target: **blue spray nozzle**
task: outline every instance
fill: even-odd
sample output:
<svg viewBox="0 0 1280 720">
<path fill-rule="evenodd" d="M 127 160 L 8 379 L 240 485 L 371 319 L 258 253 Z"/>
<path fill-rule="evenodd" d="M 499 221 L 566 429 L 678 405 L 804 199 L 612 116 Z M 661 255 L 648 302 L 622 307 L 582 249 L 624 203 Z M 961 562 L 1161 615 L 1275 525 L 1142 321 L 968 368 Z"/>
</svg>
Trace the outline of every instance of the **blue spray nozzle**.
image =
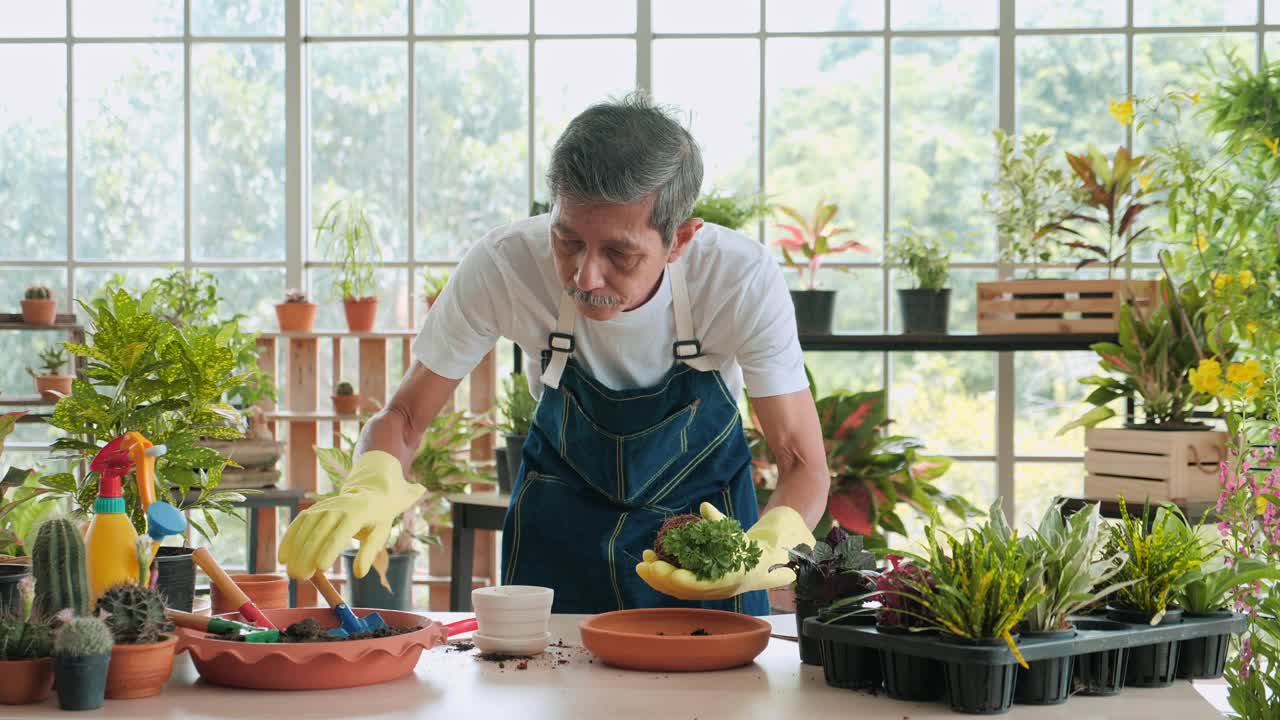
<svg viewBox="0 0 1280 720">
<path fill-rule="evenodd" d="M 162 501 L 155 501 L 147 508 L 147 518 L 148 522 L 147 533 L 154 540 L 158 542 L 170 535 L 174 535 L 184 532 L 187 526 L 186 517 L 170 503 Z"/>
</svg>

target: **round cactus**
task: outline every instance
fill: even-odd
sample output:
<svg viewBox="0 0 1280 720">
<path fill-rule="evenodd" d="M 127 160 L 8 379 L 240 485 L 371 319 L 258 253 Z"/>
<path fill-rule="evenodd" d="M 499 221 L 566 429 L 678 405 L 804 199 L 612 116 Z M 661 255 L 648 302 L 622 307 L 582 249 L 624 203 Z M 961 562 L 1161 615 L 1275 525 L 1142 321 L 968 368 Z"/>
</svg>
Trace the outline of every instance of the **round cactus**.
<svg viewBox="0 0 1280 720">
<path fill-rule="evenodd" d="M 354 388 L 351 383 L 343 381 L 338 384 L 335 390 L 335 394 L 341 396 L 349 396 L 355 394 Z"/>
<path fill-rule="evenodd" d="M 54 641 L 53 654 L 58 656 L 81 657 L 102 656 L 110 653 L 114 641 L 111 631 L 103 621 L 94 617 L 75 617 L 65 624 L 58 632 Z"/>
<path fill-rule="evenodd" d="M 39 285 L 27 287 L 25 294 L 25 299 L 30 300 L 46 300 L 52 298 L 52 292 L 47 286 Z"/>
<path fill-rule="evenodd" d="M 165 602 L 158 591 L 130 583 L 121 583 L 107 589 L 98 600 L 94 611 L 102 615 L 117 644 L 145 644 L 159 642 L 162 634 L 172 628 L 165 614 Z"/>
</svg>

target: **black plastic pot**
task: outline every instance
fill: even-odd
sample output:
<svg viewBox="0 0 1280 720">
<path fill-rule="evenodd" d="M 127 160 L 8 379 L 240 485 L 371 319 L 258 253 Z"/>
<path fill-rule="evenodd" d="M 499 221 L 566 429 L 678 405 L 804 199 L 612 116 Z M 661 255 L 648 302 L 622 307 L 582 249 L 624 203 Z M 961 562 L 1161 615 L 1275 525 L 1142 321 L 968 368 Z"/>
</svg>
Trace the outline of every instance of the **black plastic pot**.
<svg viewBox="0 0 1280 720">
<path fill-rule="evenodd" d="M 1012 705 L 1018 674 L 1017 664 L 995 665 L 967 662 L 948 662 L 944 664 L 947 701 L 953 711 L 971 714 L 999 714 L 1007 712 Z M 1000 638 L 973 640 L 944 636 L 943 641 L 963 645 L 992 646 L 1006 645 L 1005 640 Z"/>
<path fill-rule="evenodd" d="M 192 558 L 194 549 L 174 546 L 162 546 L 158 550 L 155 560 L 157 575 L 157 588 L 166 600 L 166 607 L 189 612 L 193 609 L 196 570 Z"/>
<path fill-rule="evenodd" d="M 499 492 L 505 494 L 510 494 L 512 486 L 512 481 L 507 464 L 506 457 L 506 447 L 495 447 L 495 467 Z"/>
<path fill-rule="evenodd" d="M 1081 654 L 1074 657 L 1073 674 L 1076 694 L 1092 696 L 1110 696 L 1118 694 L 1123 687 L 1127 668 L 1128 648 L 1119 648 Z M 1128 626 L 1122 623 L 1101 619 L 1077 620 L 1075 624 L 1078 630 L 1117 631 L 1127 630 Z"/>
<path fill-rule="evenodd" d="M 1131 648 L 1125 679 L 1125 686 L 1158 688 L 1170 686 L 1176 680 L 1180 641 L 1169 641 Z M 1116 607 L 1108 607 L 1108 619 L 1142 625 L 1150 625 L 1151 614 L 1126 608 Z M 1182 609 L 1169 609 L 1158 624 L 1163 625 L 1177 624 L 1182 622 Z"/>
<path fill-rule="evenodd" d="M 357 607 L 408 611 L 413 609 L 413 595 L 412 576 L 417 552 L 389 554 L 386 581 L 392 589 L 389 593 L 382 585 L 377 572 L 371 569 L 363 578 L 356 578 L 353 566 L 357 550 L 347 550 L 342 553 L 351 589 L 351 607 Z"/>
<path fill-rule="evenodd" d="M 32 574 L 30 565 L 12 563 L 0 564 L 0 614 L 12 609 L 20 610 L 21 599 L 19 592 L 19 584 L 22 579 Z"/>
<path fill-rule="evenodd" d="M 505 460 L 510 484 L 501 492 L 510 493 L 513 483 L 518 477 L 522 459 L 522 450 L 527 434 L 505 434 Z"/>
<path fill-rule="evenodd" d="M 1177 679 L 1213 679 L 1223 677 L 1230 643 L 1230 634 L 1221 634 L 1181 641 L 1178 653 Z M 1184 618 L 1204 618 L 1229 617 L 1233 614 L 1229 611 L 1198 613 L 1185 612 Z"/>
<path fill-rule="evenodd" d="M 792 290 L 790 294 L 794 305 L 798 334 L 831 335 L 833 326 L 834 306 L 836 290 Z"/>
<path fill-rule="evenodd" d="M 931 702 L 939 699 L 944 695 L 946 683 L 941 663 L 936 660 L 889 650 L 880 651 L 880 659 L 883 683 L 887 694 L 893 699 L 921 702 Z M 906 630 L 892 626 L 878 626 L 877 630 L 882 633 L 891 634 L 906 634 Z"/>
<path fill-rule="evenodd" d="M 821 608 L 811 602 L 797 598 L 795 615 L 800 658 L 802 663 L 810 665 L 822 665 L 823 663 L 820 641 L 814 638 L 807 637 L 802 633 L 804 621 L 808 618 L 817 616 Z"/>
<path fill-rule="evenodd" d="M 822 640 L 820 644 L 824 677 L 828 685 L 839 688 L 865 690 L 877 688 L 881 685 L 883 678 L 879 651 L 875 649 L 831 640 Z M 873 625 L 875 621 L 874 615 L 857 615 L 841 619 L 838 624 L 846 625 L 865 626 Z M 819 615 L 820 619 L 825 619 L 826 611 Z"/>
<path fill-rule="evenodd" d="M 54 656 L 53 661 L 54 683 L 60 708 L 64 710 L 77 711 L 97 709 L 103 705 L 110 654 L 82 657 L 62 656 Z"/>
<path fill-rule="evenodd" d="M 898 297 L 904 333 L 920 333 L 945 334 L 948 328 L 950 289 L 931 290 L 917 289 L 898 289 Z"/>
<path fill-rule="evenodd" d="M 1038 705 L 1054 705 L 1064 703 L 1069 698 L 1072 688 L 1073 659 L 1070 655 L 1060 657 L 1028 662 L 1028 668 L 1017 667 L 1017 679 L 1014 701 L 1019 704 Z M 1076 635 L 1077 631 L 1073 627 L 1067 630 L 1043 632 L 1023 632 L 1021 638 L 1025 641 L 1069 639 Z"/>
</svg>

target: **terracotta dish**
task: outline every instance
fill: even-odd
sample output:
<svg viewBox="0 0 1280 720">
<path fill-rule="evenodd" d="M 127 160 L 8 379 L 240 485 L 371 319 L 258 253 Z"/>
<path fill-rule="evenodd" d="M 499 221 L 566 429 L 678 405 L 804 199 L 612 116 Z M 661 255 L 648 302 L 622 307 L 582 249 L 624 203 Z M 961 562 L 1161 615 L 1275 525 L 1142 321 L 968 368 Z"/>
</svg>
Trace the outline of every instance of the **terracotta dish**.
<svg viewBox="0 0 1280 720">
<path fill-rule="evenodd" d="M 448 630 L 441 624 L 409 612 L 378 610 L 388 625 L 396 627 L 422 627 L 417 631 L 389 637 L 364 640 L 306 643 L 248 643 L 210 638 L 204 631 L 178 628 L 179 651 L 189 651 L 198 672 L 209 683 L 231 687 L 278 690 L 300 690 L 329 689 L 370 685 L 394 680 L 412 673 L 424 648 L 432 647 L 447 640 Z M 324 607 L 263 610 L 268 619 L 282 629 L 310 617 L 324 627 L 337 627 L 338 623 L 331 609 Z M 238 613 L 227 613 L 219 617 L 240 621 Z M 358 617 L 374 611 L 366 609 L 353 609 Z"/>
<path fill-rule="evenodd" d="M 584 646 L 607 664 L 628 669 L 669 672 L 721 670 L 751 663 L 768 645 L 772 625 L 760 618 L 726 611 L 685 608 L 659 608 L 609 612 L 586 619 L 579 625 Z"/>
</svg>

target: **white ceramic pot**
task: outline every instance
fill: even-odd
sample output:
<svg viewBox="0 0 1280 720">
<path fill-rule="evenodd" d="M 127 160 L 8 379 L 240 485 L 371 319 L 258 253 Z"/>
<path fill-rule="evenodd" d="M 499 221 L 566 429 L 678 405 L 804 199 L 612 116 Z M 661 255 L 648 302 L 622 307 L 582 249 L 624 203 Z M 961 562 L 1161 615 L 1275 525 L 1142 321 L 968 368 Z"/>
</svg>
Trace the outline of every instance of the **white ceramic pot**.
<svg viewBox="0 0 1280 720">
<path fill-rule="evenodd" d="M 515 622 L 492 618 L 484 619 L 477 615 L 477 632 L 494 638 L 522 638 L 540 635 L 549 631 L 549 625 L 547 620 L 538 620 Z"/>
<path fill-rule="evenodd" d="M 546 632 L 539 635 L 523 638 L 501 638 L 488 636 L 478 632 L 473 635 L 472 640 L 477 647 L 484 653 L 499 653 L 513 655 L 535 655 L 544 651 L 549 643 L 550 633 Z"/>
<path fill-rule="evenodd" d="M 544 610 L 549 615 L 555 592 L 550 588 L 533 586 L 507 585 L 476 588 L 472 593 L 472 606 L 476 612 L 535 609 Z"/>
<path fill-rule="evenodd" d="M 484 635 L 488 640 L 499 641 L 509 639 L 526 641 L 547 634 L 553 598 L 553 589 L 533 586 L 494 586 L 474 589 L 472 595 L 472 603 L 478 626 L 477 635 Z"/>
</svg>

